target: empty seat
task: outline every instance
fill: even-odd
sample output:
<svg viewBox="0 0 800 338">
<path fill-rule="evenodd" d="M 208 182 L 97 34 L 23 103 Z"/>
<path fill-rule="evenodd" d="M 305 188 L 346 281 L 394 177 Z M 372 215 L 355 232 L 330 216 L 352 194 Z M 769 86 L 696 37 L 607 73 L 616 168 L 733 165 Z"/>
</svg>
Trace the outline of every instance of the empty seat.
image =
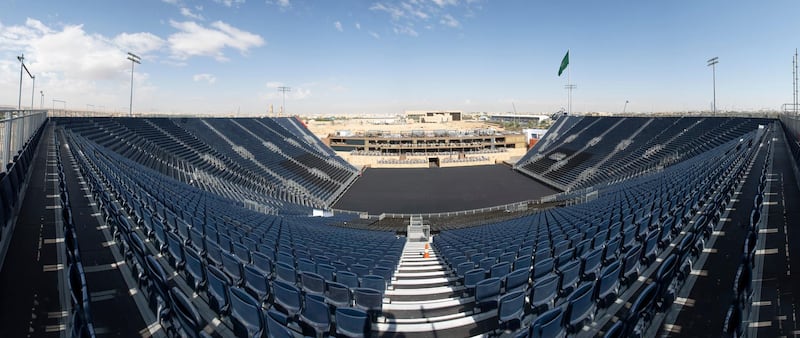
<svg viewBox="0 0 800 338">
<path fill-rule="evenodd" d="M 337 308 L 335 312 L 336 326 L 336 333 L 344 336 L 357 338 L 358 337 L 366 337 L 369 335 L 370 327 L 368 314 L 365 311 L 353 308 Z"/>
<path fill-rule="evenodd" d="M 204 287 L 206 282 L 205 268 L 201 257 L 194 249 L 186 247 L 185 252 L 185 262 L 186 282 L 196 291 L 200 291 Z"/>
<path fill-rule="evenodd" d="M 232 254 L 230 252 L 222 251 L 221 255 L 222 259 L 222 270 L 231 278 L 233 285 L 241 285 L 243 281 L 241 262 Z"/>
<path fill-rule="evenodd" d="M 344 271 L 338 271 L 336 275 L 336 281 L 347 286 L 352 289 L 360 286 L 359 283 L 358 276 L 352 272 Z"/>
<path fill-rule="evenodd" d="M 386 282 L 384 278 L 380 276 L 376 275 L 367 275 L 362 278 L 361 283 L 361 288 L 368 288 L 373 289 L 379 291 L 383 295 L 385 291 L 386 287 Z"/>
<path fill-rule="evenodd" d="M 540 261 L 537 260 L 535 264 L 534 263 L 532 278 L 535 280 L 542 276 L 543 276 L 553 271 L 554 267 L 554 260 L 551 258 L 547 258 Z"/>
<path fill-rule="evenodd" d="M 497 302 L 500 295 L 501 287 L 501 278 L 488 278 L 477 283 L 475 287 L 475 302 L 476 308 L 482 310 L 495 308 L 497 306 Z"/>
<path fill-rule="evenodd" d="M 206 270 L 207 282 L 207 292 L 209 300 L 209 307 L 218 314 L 226 314 L 229 309 L 229 298 L 227 290 L 231 284 L 230 279 L 227 275 L 214 266 L 208 265 Z"/>
<path fill-rule="evenodd" d="M 316 337 L 322 337 L 327 334 L 330 330 L 331 323 L 329 313 L 328 305 L 324 301 L 323 297 L 307 294 L 306 295 L 303 309 L 299 318 L 301 322 L 305 324 L 312 329 Z"/>
<path fill-rule="evenodd" d="M 742 312 L 740 306 L 736 304 L 731 304 L 726 314 L 723 326 L 723 337 L 737 338 L 742 336 Z"/>
<path fill-rule="evenodd" d="M 559 277 L 552 273 L 542 277 L 534 281 L 533 287 L 531 288 L 530 301 L 532 313 L 541 313 L 552 308 L 554 301 L 558 294 L 558 285 Z"/>
<path fill-rule="evenodd" d="M 354 288 L 352 292 L 355 307 L 367 312 L 373 321 L 382 314 L 382 304 L 383 298 L 382 293 L 376 290 L 367 288 Z"/>
<path fill-rule="evenodd" d="M 566 333 L 563 326 L 563 313 L 560 307 L 556 307 L 543 313 L 533 321 L 530 327 L 530 337 L 541 338 L 549 337 L 560 338 L 565 337 Z"/>
<path fill-rule="evenodd" d="M 621 269 L 621 283 L 627 286 L 629 285 L 638 278 L 639 271 L 640 265 L 640 261 L 642 246 L 640 245 L 636 245 L 627 251 L 623 259 L 623 265 Z"/>
<path fill-rule="evenodd" d="M 268 279 L 264 272 L 253 265 L 249 264 L 244 267 L 244 286 L 247 291 L 261 303 L 266 303 L 270 295 Z"/>
<path fill-rule="evenodd" d="M 343 307 L 347 307 L 351 306 L 351 297 L 350 288 L 343 284 L 335 282 L 330 281 L 326 281 L 326 285 L 325 302 L 335 308 Z"/>
<path fill-rule="evenodd" d="M 622 336 L 633 336 L 642 337 L 654 315 L 655 309 L 655 303 L 657 295 L 657 287 L 655 283 L 651 283 L 640 292 L 636 299 L 632 304 L 625 319 L 625 323 L 626 333 Z"/>
<path fill-rule="evenodd" d="M 194 305 L 186 295 L 176 287 L 172 287 L 170 290 L 170 294 L 173 316 L 175 324 L 174 330 L 182 337 L 199 338 L 200 336 L 199 332 L 203 330 L 204 324 L 202 318 Z"/>
<path fill-rule="evenodd" d="M 505 295 L 500 298 L 498 308 L 498 316 L 499 324 L 501 328 L 505 327 L 513 330 L 520 325 L 525 312 L 525 293 L 521 291 L 516 291 Z M 512 326 L 509 324 L 517 324 L 516 326 Z"/>
<path fill-rule="evenodd" d="M 275 267 L 275 278 L 276 280 L 292 284 L 297 284 L 297 274 L 295 268 L 291 265 L 284 262 L 278 262 Z"/>
<path fill-rule="evenodd" d="M 474 294 L 475 288 L 478 282 L 482 281 L 486 278 L 486 274 L 484 270 L 480 268 L 475 269 L 471 270 L 466 273 L 464 279 L 464 283 L 466 294 L 470 295 Z"/>
<path fill-rule="evenodd" d="M 303 291 L 307 294 L 323 295 L 325 291 L 325 279 L 321 276 L 315 273 L 307 271 L 300 271 L 300 284 Z"/>
<path fill-rule="evenodd" d="M 594 281 L 597 277 L 597 271 L 601 268 L 602 260 L 603 248 L 596 248 L 584 254 L 581 258 L 581 278 L 585 280 Z"/>
<path fill-rule="evenodd" d="M 574 290 L 574 292 L 567 298 L 567 305 L 565 317 L 565 322 L 568 332 L 575 333 L 579 331 L 587 319 L 591 319 L 593 316 L 595 307 L 594 302 L 594 283 L 586 283 Z"/>
<path fill-rule="evenodd" d="M 526 292 L 528 288 L 529 276 L 529 270 L 517 270 L 513 271 L 505 276 L 504 279 L 505 292 L 507 293 L 517 291 L 521 291 Z"/>
<path fill-rule="evenodd" d="M 283 314 L 277 311 L 270 309 L 267 313 L 266 317 L 268 336 L 270 338 L 293 338 L 294 336 L 287 327 L 288 323 L 288 318 Z"/>
<path fill-rule="evenodd" d="M 618 261 L 604 268 L 597 282 L 596 297 L 599 307 L 608 307 L 617 297 L 619 289 L 619 281 L 621 265 Z"/>
<path fill-rule="evenodd" d="M 259 252 L 252 252 L 251 255 L 252 262 L 254 266 L 262 271 L 268 278 L 272 278 L 274 266 L 273 262 L 266 254 Z"/>
<path fill-rule="evenodd" d="M 332 281 L 336 278 L 335 277 L 336 268 L 329 264 L 319 264 L 319 262 L 316 266 L 316 273 L 318 274 L 324 279 L 328 281 Z"/>
<path fill-rule="evenodd" d="M 291 284 L 276 280 L 277 281 L 272 282 L 272 291 L 275 296 L 275 304 L 279 306 L 289 317 L 295 317 L 299 314 L 302 307 L 302 299 L 300 299 L 300 291 L 298 288 Z"/>
<path fill-rule="evenodd" d="M 264 332 L 264 324 L 259 302 L 244 290 L 237 287 L 230 287 L 230 294 L 231 310 L 230 316 L 233 326 L 233 330 L 236 335 L 240 337 L 261 337 Z"/>
<path fill-rule="evenodd" d="M 560 277 L 559 288 L 559 295 L 565 296 L 571 293 L 580 280 L 580 262 L 575 260 L 574 260 L 567 263 L 560 267 L 558 273 Z"/>
<path fill-rule="evenodd" d="M 501 278 L 507 275 L 511 270 L 511 266 L 509 263 L 505 262 L 495 263 L 491 268 L 490 273 L 491 278 L 492 277 L 496 277 Z"/>
</svg>

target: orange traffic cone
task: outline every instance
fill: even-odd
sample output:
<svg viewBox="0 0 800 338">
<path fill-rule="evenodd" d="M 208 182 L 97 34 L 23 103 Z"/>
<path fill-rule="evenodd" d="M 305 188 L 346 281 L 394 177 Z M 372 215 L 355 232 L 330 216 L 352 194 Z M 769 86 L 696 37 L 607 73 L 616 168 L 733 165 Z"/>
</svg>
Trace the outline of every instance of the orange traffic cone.
<svg viewBox="0 0 800 338">
<path fill-rule="evenodd" d="M 423 255 L 423 258 L 430 258 L 429 249 L 427 244 L 426 244 Z"/>
</svg>

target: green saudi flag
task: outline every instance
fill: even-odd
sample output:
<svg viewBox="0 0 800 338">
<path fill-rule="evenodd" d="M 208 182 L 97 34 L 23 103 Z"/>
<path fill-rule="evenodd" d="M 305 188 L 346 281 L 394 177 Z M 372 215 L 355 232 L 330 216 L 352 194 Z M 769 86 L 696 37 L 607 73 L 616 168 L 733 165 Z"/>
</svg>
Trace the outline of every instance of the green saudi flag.
<svg viewBox="0 0 800 338">
<path fill-rule="evenodd" d="M 558 76 L 560 76 L 567 67 L 569 63 L 569 49 L 561 61 L 561 64 L 558 72 Z"/>
</svg>

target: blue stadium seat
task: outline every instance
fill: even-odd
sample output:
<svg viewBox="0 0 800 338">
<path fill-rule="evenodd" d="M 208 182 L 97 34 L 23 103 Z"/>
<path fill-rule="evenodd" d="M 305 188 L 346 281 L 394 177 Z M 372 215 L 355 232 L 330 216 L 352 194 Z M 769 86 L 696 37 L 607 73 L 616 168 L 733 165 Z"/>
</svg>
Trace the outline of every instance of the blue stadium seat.
<svg viewBox="0 0 800 338">
<path fill-rule="evenodd" d="M 346 271 L 339 271 L 336 275 L 336 282 L 343 284 L 352 289 L 356 288 L 360 286 L 358 276 L 354 273 Z"/>
<path fill-rule="evenodd" d="M 171 311 L 174 315 L 173 325 L 173 329 L 180 337 L 199 338 L 200 336 L 199 332 L 203 330 L 204 325 L 205 325 L 201 316 L 192 301 L 181 291 L 176 287 L 172 287 L 169 292 L 172 306 Z"/>
<path fill-rule="evenodd" d="M 266 304 L 267 300 L 269 299 L 270 293 L 268 278 L 264 273 L 264 272 L 253 265 L 249 264 L 244 266 L 244 289 L 248 292 L 258 301 L 263 304 Z"/>
<path fill-rule="evenodd" d="M 206 265 L 207 289 L 209 307 L 218 314 L 227 314 L 229 310 L 229 303 L 228 288 L 231 284 L 230 279 L 227 275 L 214 266 Z"/>
<path fill-rule="evenodd" d="M 525 313 L 525 293 L 522 291 L 515 291 L 517 292 L 508 293 L 504 295 L 499 299 L 498 314 L 499 325 L 501 328 L 505 328 L 513 330 L 517 327 L 521 325 L 522 319 Z M 511 326 L 512 323 L 518 325 L 514 326 Z"/>
<path fill-rule="evenodd" d="M 372 320 L 373 321 L 382 314 L 382 307 L 383 297 L 382 293 L 374 289 L 362 288 L 354 288 L 352 292 L 355 308 L 363 310 L 367 312 Z"/>
<path fill-rule="evenodd" d="M 353 308 L 337 308 L 335 312 L 336 330 L 336 334 L 355 338 L 362 337 L 368 337 L 370 330 L 369 319 L 368 315 L 365 311 Z"/>
<path fill-rule="evenodd" d="M 535 319 L 530 328 L 530 337 L 537 338 L 561 338 L 567 336 L 563 326 L 563 313 L 560 307 L 556 307 L 545 312 Z"/>
<path fill-rule="evenodd" d="M 348 307 L 352 305 L 351 298 L 351 293 L 350 288 L 343 284 L 331 281 L 326 281 L 326 285 L 325 302 L 335 308 L 344 307 Z"/>
<path fill-rule="evenodd" d="M 194 249 L 186 247 L 185 252 L 185 262 L 186 282 L 196 291 L 200 291 L 205 285 L 206 281 L 205 268 L 201 257 Z"/>
<path fill-rule="evenodd" d="M 574 260 L 567 263 L 560 267 L 558 273 L 560 277 L 559 288 L 559 295 L 564 296 L 570 294 L 577 285 L 580 280 L 580 261 Z"/>
<path fill-rule="evenodd" d="M 325 279 L 321 276 L 315 273 L 306 271 L 300 271 L 300 284 L 304 293 L 309 294 L 320 295 L 324 295 L 325 289 Z"/>
<path fill-rule="evenodd" d="M 542 276 L 543 276 L 553 271 L 554 267 L 554 260 L 551 258 L 547 258 L 540 261 L 536 261 L 533 268 L 532 278 L 535 280 Z"/>
<path fill-rule="evenodd" d="M 503 278 L 504 282 L 504 289 L 506 293 L 518 291 L 527 292 L 529 284 L 529 277 L 530 275 L 528 270 L 522 269 L 520 270 L 515 270 L 509 273 Z"/>
<path fill-rule="evenodd" d="M 474 295 L 475 288 L 478 283 L 486 278 L 486 274 L 484 270 L 480 268 L 476 268 L 467 272 L 465 275 L 464 280 L 465 291 L 467 295 Z"/>
<path fill-rule="evenodd" d="M 656 283 L 651 283 L 645 287 L 643 291 L 639 293 L 636 299 L 632 304 L 625 319 L 626 334 L 622 335 L 627 337 L 632 336 L 642 337 L 654 315 L 655 310 L 655 306 L 658 290 Z"/>
<path fill-rule="evenodd" d="M 591 250 L 584 254 L 581 258 L 581 279 L 589 281 L 594 281 L 597 277 L 597 273 L 601 266 L 602 260 L 603 248 L 597 248 Z"/>
<path fill-rule="evenodd" d="M 494 277 L 501 278 L 506 276 L 511 270 L 511 266 L 509 263 L 505 262 L 501 262 L 493 265 L 490 270 L 490 277 Z"/>
<path fill-rule="evenodd" d="M 274 297 L 274 303 L 279 307 L 290 317 L 294 318 L 299 314 L 302 307 L 301 291 L 293 285 L 282 281 L 277 280 L 273 282 L 272 286 Z"/>
<path fill-rule="evenodd" d="M 379 291 L 383 295 L 386 289 L 386 282 L 384 278 L 380 276 L 376 275 L 367 275 L 362 277 L 361 284 L 361 288 L 368 288 L 373 289 Z"/>
<path fill-rule="evenodd" d="M 251 257 L 253 265 L 264 273 L 268 278 L 272 278 L 273 274 L 274 266 L 273 262 L 266 254 L 259 252 L 252 252 Z"/>
<path fill-rule="evenodd" d="M 272 338 L 293 338 L 294 334 L 287 328 L 288 322 L 288 318 L 283 314 L 271 308 L 266 314 L 267 330 L 267 337 Z"/>
<path fill-rule="evenodd" d="M 576 289 L 566 300 L 567 306 L 565 316 L 565 325 L 569 333 L 575 333 L 579 331 L 586 320 L 592 320 L 595 308 L 594 301 L 594 283 L 585 283 Z"/>
<path fill-rule="evenodd" d="M 242 289 L 237 287 L 230 287 L 230 297 L 231 307 L 230 316 L 233 327 L 234 334 L 240 337 L 259 337 L 263 336 L 265 327 L 259 302 Z"/>
<path fill-rule="evenodd" d="M 222 271 L 226 273 L 231 279 L 233 285 L 237 286 L 242 284 L 243 280 L 242 269 L 242 265 L 239 259 L 231 253 L 226 251 L 221 251 L 222 263 Z"/>
<path fill-rule="evenodd" d="M 475 287 L 475 302 L 476 310 L 480 310 L 493 309 L 497 307 L 497 302 L 500 295 L 502 282 L 500 278 L 494 277 L 496 278 L 488 278 L 477 283 Z"/>
<path fill-rule="evenodd" d="M 316 273 L 318 274 L 327 281 L 331 281 L 335 280 L 335 278 L 336 268 L 329 264 L 324 264 L 318 263 L 316 266 Z"/>
<path fill-rule="evenodd" d="M 555 298 L 558 296 L 558 287 L 559 277 L 552 273 L 535 280 L 529 296 L 532 312 L 537 313 L 541 313 L 553 307 Z"/>
<path fill-rule="evenodd" d="M 275 280 L 284 282 L 292 284 L 297 284 L 297 274 L 295 268 L 291 265 L 284 262 L 278 262 L 275 267 Z"/>
<path fill-rule="evenodd" d="M 622 261 L 623 265 L 621 269 L 621 281 L 623 285 L 629 286 L 638 278 L 640 265 L 640 261 L 642 246 L 640 245 L 636 245 L 627 251 Z"/>
<path fill-rule="evenodd" d="M 596 297 L 599 307 L 607 307 L 617 298 L 619 287 L 621 265 L 619 261 L 617 261 L 604 268 L 597 282 L 596 293 L 597 293 Z"/>
<path fill-rule="evenodd" d="M 307 294 L 306 295 L 303 309 L 299 318 L 301 322 L 305 324 L 312 329 L 315 337 L 324 337 L 330 330 L 331 325 L 330 316 L 328 305 L 324 301 L 323 297 Z"/>
</svg>

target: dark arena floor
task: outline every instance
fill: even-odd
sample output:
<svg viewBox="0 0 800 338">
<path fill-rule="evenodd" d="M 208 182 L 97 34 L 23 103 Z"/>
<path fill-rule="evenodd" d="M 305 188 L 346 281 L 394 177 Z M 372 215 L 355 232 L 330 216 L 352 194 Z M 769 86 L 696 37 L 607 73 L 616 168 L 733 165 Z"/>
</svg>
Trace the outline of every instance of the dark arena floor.
<svg viewBox="0 0 800 338">
<path fill-rule="evenodd" d="M 345 210 L 364 211 L 374 214 L 384 213 L 430 213 L 477 209 L 544 197 L 558 192 L 558 191 L 521 174 L 504 165 L 489 165 L 451 168 L 394 169 L 368 169 L 338 201 L 333 208 Z"/>
</svg>

